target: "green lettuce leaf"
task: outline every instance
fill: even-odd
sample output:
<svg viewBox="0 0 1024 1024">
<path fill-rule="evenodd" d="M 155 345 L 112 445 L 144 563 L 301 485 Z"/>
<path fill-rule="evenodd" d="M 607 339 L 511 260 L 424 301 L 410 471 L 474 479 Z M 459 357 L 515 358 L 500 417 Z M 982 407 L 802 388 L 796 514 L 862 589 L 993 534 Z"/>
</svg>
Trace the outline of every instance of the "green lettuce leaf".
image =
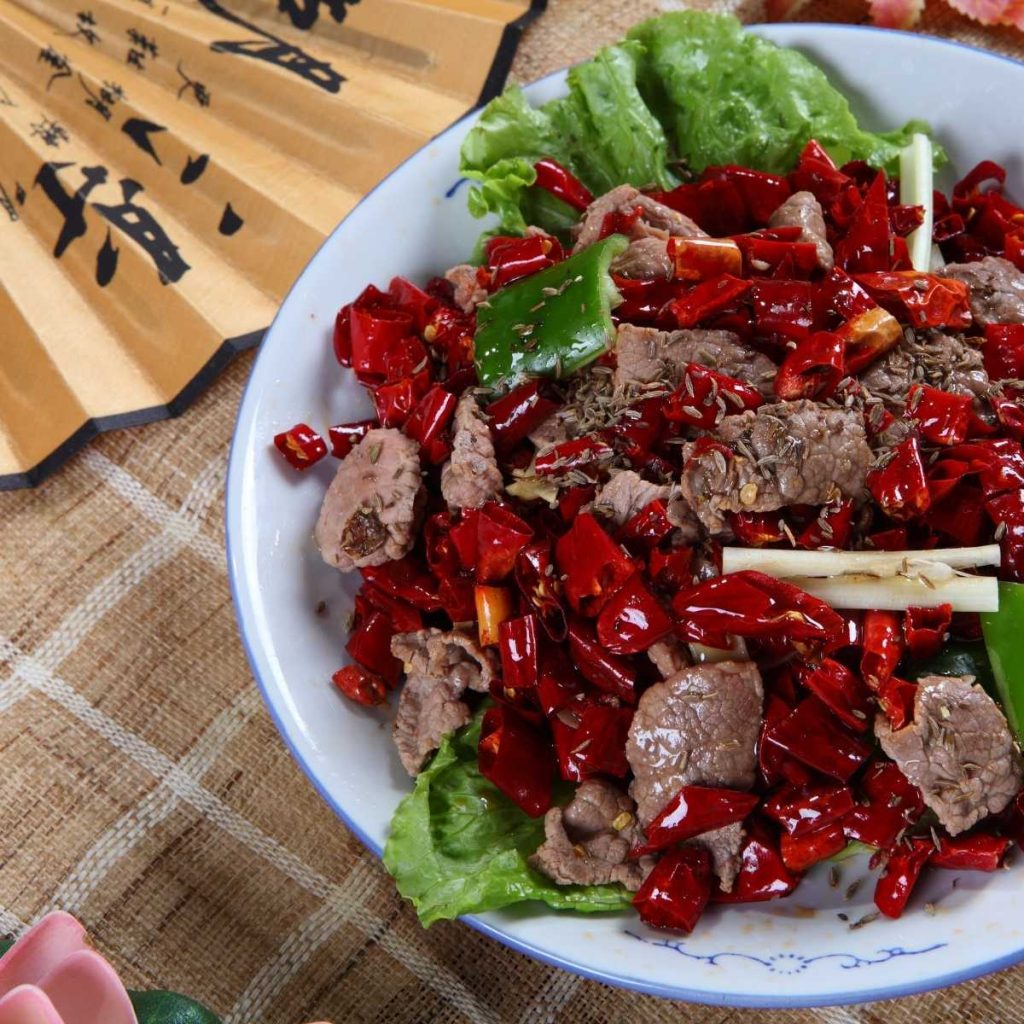
<svg viewBox="0 0 1024 1024">
<path fill-rule="evenodd" d="M 873 133 L 860 128 L 844 96 L 830 84 L 824 72 L 795 50 L 785 49 L 749 33 L 731 16 L 682 10 L 637 25 L 620 44 L 602 49 L 593 59 L 569 70 L 567 96 L 533 109 L 516 85 L 490 103 L 462 145 L 461 172 L 476 183 L 470 192 L 469 207 L 474 215 L 498 214 L 500 232 L 522 233 L 530 222 L 562 236 L 578 214 L 535 187 L 534 162 L 547 155 L 567 166 L 597 195 L 623 183 L 667 188 L 677 183 L 671 168 L 681 159 L 696 173 L 713 164 L 739 164 L 777 173 L 789 172 L 808 139 L 817 138 L 839 164 L 856 158 L 897 173 L 899 153 L 915 131 L 928 131 L 924 122 L 913 121 L 896 131 Z M 943 151 L 935 147 L 936 167 L 947 160 Z"/>
<path fill-rule="evenodd" d="M 401 802 L 391 822 L 391 832 L 384 851 L 384 864 L 396 881 L 400 893 L 414 904 L 422 924 L 538 899 L 553 908 L 586 911 L 614 911 L 630 906 L 632 895 L 618 885 L 586 886 L 558 886 L 532 869 L 526 859 L 544 840 L 543 818 L 531 819 L 478 772 L 477 756 L 482 710 L 468 726 L 445 740 L 429 765 L 417 778 L 414 791 Z"/>
<path fill-rule="evenodd" d="M 745 31 L 734 17 L 683 10 L 652 19 L 633 28 L 628 37 L 643 43 L 645 58 L 640 69 L 640 89 L 667 129 L 676 152 L 696 172 L 709 165 L 734 163 L 780 174 L 792 169 L 803 146 L 813 137 L 819 141 L 839 164 L 856 158 L 898 173 L 898 155 L 915 131 L 928 131 L 927 126 L 915 120 L 898 130 L 880 134 L 864 131 L 857 123 L 844 96 L 832 86 L 824 72 L 797 51 L 779 46 Z"/>
<path fill-rule="evenodd" d="M 519 88 L 513 85 L 486 107 L 475 127 L 468 133 L 461 150 L 461 173 L 477 183 L 470 191 L 469 208 L 474 217 L 496 212 L 503 232 L 522 233 L 527 225 L 526 209 L 532 222 L 555 232 L 563 231 L 578 215 L 564 203 L 541 198 L 537 190 L 530 191 L 536 177 L 532 164 L 545 155 L 561 162 L 598 195 L 622 183 L 668 187 L 675 182 L 666 165 L 667 141 L 662 127 L 647 108 L 637 88 L 637 66 L 643 47 L 633 41 L 602 49 L 592 60 L 573 68 L 568 75 L 569 95 L 533 109 Z"/>
</svg>

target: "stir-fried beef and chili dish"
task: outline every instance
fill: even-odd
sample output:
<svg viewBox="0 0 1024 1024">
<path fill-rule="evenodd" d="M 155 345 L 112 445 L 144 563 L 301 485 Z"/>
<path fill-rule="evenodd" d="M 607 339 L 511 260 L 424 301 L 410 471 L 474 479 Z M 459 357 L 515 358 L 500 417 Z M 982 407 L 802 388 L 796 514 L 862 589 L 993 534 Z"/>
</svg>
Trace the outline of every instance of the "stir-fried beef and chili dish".
<svg viewBox="0 0 1024 1024">
<path fill-rule="evenodd" d="M 370 285 L 339 312 L 332 343 L 337 360 L 368 388 L 377 414 L 371 419 L 331 427 L 325 439 L 303 423 L 274 440 L 300 470 L 331 454 L 341 460 L 315 526 L 315 539 L 325 561 L 362 579 L 346 644 L 350 660 L 333 678 L 348 700 L 384 706 L 395 690 L 393 740 L 414 792 L 400 805 L 384 860 L 424 921 L 532 898 L 585 911 L 633 905 L 647 924 L 690 932 L 709 903 L 746 903 L 788 896 L 815 865 L 841 854 L 852 842 L 872 849 L 877 910 L 900 917 L 923 870 L 995 871 L 1024 832 L 1023 765 L 1017 732 L 1024 709 L 1023 642 L 1012 625 L 1024 609 L 1024 212 L 1003 193 L 1005 171 L 979 163 L 946 194 L 931 188 L 931 170 L 945 158 L 920 127 L 871 136 L 857 127 L 844 103 L 789 128 L 790 137 L 753 151 L 734 131 L 731 141 L 700 140 L 700 122 L 652 85 L 665 61 L 686 68 L 686 53 L 710 51 L 715 60 L 785 61 L 824 76 L 798 55 L 743 34 L 731 19 L 687 14 L 645 24 L 570 76 L 570 96 L 535 110 L 512 91 L 489 107 L 462 150 L 477 212 L 497 212 L 502 226 L 483 237 L 476 258 L 428 281 Z M 630 88 L 639 169 L 606 162 L 590 141 L 609 131 L 590 87 L 612 78 Z M 536 135 L 536 150 L 508 150 L 504 132 L 524 123 Z M 578 139 L 559 139 L 559 125 L 589 117 Z"/>
</svg>

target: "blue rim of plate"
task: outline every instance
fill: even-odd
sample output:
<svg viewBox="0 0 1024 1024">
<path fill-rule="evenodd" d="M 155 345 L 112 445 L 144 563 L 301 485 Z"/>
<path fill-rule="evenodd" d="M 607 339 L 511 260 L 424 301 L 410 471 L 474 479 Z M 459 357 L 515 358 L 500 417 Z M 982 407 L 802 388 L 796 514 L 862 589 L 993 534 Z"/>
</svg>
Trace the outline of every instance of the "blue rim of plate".
<svg viewBox="0 0 1024 1024">
<path fill-rule="evenodd" d="M 512 937 L 476 915 L 463 915 L 458 919 L 480 933 L 517 952 L 589 980 L 654 996 L 706 1005 L 764 1009 L 797 1009 L 872 1002 L 925 993 L 965 982 L 1024 962 L 1024 944 L 1015 952 L 920 983 L 910 982 L 873 989 L 831 993 L 824 996 L 741 996 L 679 986 L 670 986 L 587 968 Z M 232 496 L 240 485 L 241 461 L 237 427 L 247 405 L 255 371 L 262 354 L 262 346 L 255 359 L 243 393 L 229 451 L 225 499 L 225 534 L 229 585 L 242 644 L 268 713 L 290 752 L 318 793 L 345 825 L 380 860 L 383 849 L 354 822 L 320 782 L 299 751 L 260 673 L 254 646 L 248 633 L 246 615 L 248 607 L 239 587 L 241 569 L 236 560 L 232 523 Z M 968 44 L 919 33 L 857 25 L 806 22 L 789 24 L 828 32 L 907 36 L 939 46 L 965 50 L 1024 69 L 1024 62 Z M 409 162 L 419 156 L 419 149 L 396 166 L 354 206 L 345 219 L 391 180 Z M 457 130 L 481 109 L 477 105 L 423 145 L 427 145 L 442 136 Z M 344 222 L 344 218 L 306 263 L 309 268 Z M 759 23 L 745 26 L 749 29 L 770 29 L 787 23 Z M 564 67 L 536 81 L 540 83 L 564 73 Z M 272 335 L 280 310 L 265 333 L 265 337 Z M 281 306 L 295 288 L 294 283 Z"/>
</svg>

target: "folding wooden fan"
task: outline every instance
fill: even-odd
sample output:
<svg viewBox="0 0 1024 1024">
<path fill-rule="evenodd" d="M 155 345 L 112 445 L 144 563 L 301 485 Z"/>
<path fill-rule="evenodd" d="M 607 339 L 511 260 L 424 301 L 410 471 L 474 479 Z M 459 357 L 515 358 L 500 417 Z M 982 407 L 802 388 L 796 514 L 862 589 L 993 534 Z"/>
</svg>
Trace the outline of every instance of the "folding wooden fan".
<svg viewBox="0 0 1024 1024">
<path fill-rule="evenodd" d="M 501 89 L 522 27 L 544 6 L 541 0 L 231 0 L 0 0 L 0 489 L 34 484 L 97 432 L 178 414 L 237 350 L 258 341 L 285 292 L 322 239 L 361 196 L 395 165 L 475 103 Z"/>
</svg>

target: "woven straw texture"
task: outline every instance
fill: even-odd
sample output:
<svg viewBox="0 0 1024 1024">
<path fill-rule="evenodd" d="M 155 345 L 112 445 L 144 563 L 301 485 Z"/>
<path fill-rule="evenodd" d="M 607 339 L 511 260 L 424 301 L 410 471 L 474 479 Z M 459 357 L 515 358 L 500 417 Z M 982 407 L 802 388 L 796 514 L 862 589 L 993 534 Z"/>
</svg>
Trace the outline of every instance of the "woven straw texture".
<svg viewBox="0 0 1024 1024">
<path fill-rule="evenodd" d="M 777 1024 L 898 1024 L 1017 1021 L 1024 1017 L 1024 967 L 944 992 L 860 1008 L 766 1013 L 685 1006 L 607 988 L 528 960 L 454 922 L 422 930 L 374 858 L 336 820 L 289 757 L 261 705 L 236 632 L 225 573 L 222 509 L 227 448 L 251 356 L 242 356 L 184 418 L 102 437 L 37 491 L 0 494 L 0 933 L 13 932 L 58 906 L 77 914 L 131 987 L 168 987 L 194 995 L 233 1024 L 294 1024 L 314 1020 L 341 1022 L 575 1022 L 630 1021 L 717 1024 L 762 1020 Z M 585 56 L 658 6 L 621 0 L 552 0 L 548 12 L 526 34 L 513 73 L 523 81 Z M 1009 31 L 984 30 L 931 0 L 921 30 L 1024 57 L 1024 38 Z M 800 14 L 810 20 L 863 21 L 866 10 L 857 0 L 814 0 Z M 759 6 L 746 0 L 733 9 L 749 22 L 761 17 Z"/>
</svg>

